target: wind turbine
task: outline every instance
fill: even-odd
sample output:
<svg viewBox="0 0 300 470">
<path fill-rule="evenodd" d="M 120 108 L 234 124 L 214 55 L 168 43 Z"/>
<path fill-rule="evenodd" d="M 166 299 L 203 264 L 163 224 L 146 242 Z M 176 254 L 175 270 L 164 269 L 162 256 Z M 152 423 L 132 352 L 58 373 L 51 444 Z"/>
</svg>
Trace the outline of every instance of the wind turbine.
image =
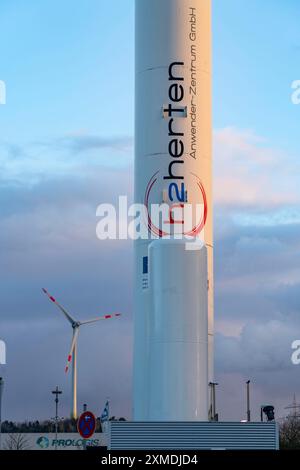
<svg viewBox="0 0 300 470">
<path fill-rule="evenodd" d="M 72 395 L 71 414 L 71 418 L 77 419 L 77 343 L 79 331 L 80 326 L 87 324 L 96 322 L 121 316 L 121 313 L 109 314 L 88 320 L 80 321 L 75 320 L 57 301 L 44 287 L 42 290 L 55 305 L 60 309 L 67 319 L 72 326 L 73 332 L 71 346 L 66 365 L 65 372 L 68 372 L 71 361 L 72 361 Z"/>
</svg>

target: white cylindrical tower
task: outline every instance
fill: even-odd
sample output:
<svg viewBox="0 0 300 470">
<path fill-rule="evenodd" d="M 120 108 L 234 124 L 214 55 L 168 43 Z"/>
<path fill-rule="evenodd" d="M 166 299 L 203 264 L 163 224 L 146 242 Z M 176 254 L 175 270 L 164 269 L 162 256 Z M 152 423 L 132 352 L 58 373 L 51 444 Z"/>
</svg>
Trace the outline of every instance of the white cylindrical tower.
<svg viewBox="0 0 300 470">
<path fill-rule="evenodd" d="M 213 262 L 211 158 L 211 0 L 136 0 L 136 64 L 135 161 L 135 203 L 145 204 L 148 239 L 135 241 L 135 279 L 134 320 L 135 324 L 134 357 L 133 414 L 135 420 L 150 420 L 150 357 L 152 353 L 150 341 L 152 295 L 149 286 L 149 244 L 156 238 L 177 237 L 181 234 L 186 237 L 203 239 L 207 248 L 208 268 L 208 331 L 209 335 L 208 380 L 213 382 Z M 156 203 L 167 205 L 169 209 L 167 216 L 157 217 L 152 210 Z M 189 263 L 185 263 L 183 278 L 189 279 Z M 192 281 L 196 291 L 201 279 Z M 190 305 L 196 305 L 197 299 L 192 299 Z"/>
<path fill-rule="evenodd" d="M 184 421 L 197 420 L 206 421 L 208 417 L 208 349 L 207 262 L 207 251 L 203 242 L 187 242 L 180 240 L 159 239 L 149 245 L 149 287 L 152 299 L 150 312 L 149 333 L 149 403 L 148 420 L 153 421 Z"/>
</svg>

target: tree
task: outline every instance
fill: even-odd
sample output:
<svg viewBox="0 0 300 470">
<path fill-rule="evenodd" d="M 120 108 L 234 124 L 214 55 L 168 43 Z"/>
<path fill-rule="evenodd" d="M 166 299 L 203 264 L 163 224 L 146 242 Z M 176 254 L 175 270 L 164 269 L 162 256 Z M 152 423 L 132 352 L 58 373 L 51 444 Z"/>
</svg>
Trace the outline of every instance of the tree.
<svg viewBox="0 0 300 470">
<path fill-rule="evenodd" d="M 16 433 L 12 433 L 14 434 L 9 434 L 6 440 L 4 448 L 6 450 L 29 450 L 30 448 L 28 441 L 28 439 L 22 434 Z"/>
<path fill-rule="evenodd" d="M 300 421 L 298 418 L 288 417 L 280 427 L 280 448 L 285 449 L 300 449 Z"/>
</svg>

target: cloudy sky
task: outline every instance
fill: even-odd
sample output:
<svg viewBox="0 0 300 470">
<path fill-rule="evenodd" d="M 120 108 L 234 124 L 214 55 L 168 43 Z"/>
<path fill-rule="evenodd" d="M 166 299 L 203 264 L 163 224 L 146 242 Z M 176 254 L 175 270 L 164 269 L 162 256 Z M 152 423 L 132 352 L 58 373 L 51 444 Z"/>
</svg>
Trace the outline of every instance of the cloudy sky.
<svg viewBox="0 0 300 470">
<path fill-rule="evenodd" d="M 4 418 L 19 420 L 53 416 L 54 404 L 50 391 L 58 384 L 63 390 L 61 415 L 68 416 L 70 399 L 70 378 L 64 375 L 65 360 L 70 344 L 71 331 L 65 320 L 40 291 L 45 286 L 76 316 L 82 319 L 109 312 L 122 311 L 122 319 L 82 328 L 79 340 L 79 405 L 86 403 L 99 414 L 108 395 L 111 399 L 113 415 L 130 417 L 131 401 L 132 325 L 132 247 L 129 241 L 99 241 L 96 237 L 96 208 L 100 202 L 115 202 L 120 193 L 132 197 L 133 175 L 133 126 L 134 0 L 89 0 L 85 1 L 57 0 L 2 0 L 0 8 L 0 79 L 6 82 L 8 103 L 0 106 L 0 337 L 7 345 L 7 366 L 0 366 L 0 373 L 5 377 Z M 300 234 L 299 135 L 300 107 L 291 103 L 291 83 L 299 78 L 300 34 L 299 25 L 300 5 L 298 0 L 214 0 L 213 28 L 214 34 L 214 154 L 216 376 L 218 383 L 218 411 L 222 419 L 242 419 L 245 415 L 245 380 L 252 379 L 253 415 L 258 418 L 259 404 L 270 402 L 276 406 L 278 416 L 285 415 L 284 406 L 291 403 L 294 391 L 300 397 L 300 368 L 291 364 L 291 341 L 300 338 Z"/>
</svg>

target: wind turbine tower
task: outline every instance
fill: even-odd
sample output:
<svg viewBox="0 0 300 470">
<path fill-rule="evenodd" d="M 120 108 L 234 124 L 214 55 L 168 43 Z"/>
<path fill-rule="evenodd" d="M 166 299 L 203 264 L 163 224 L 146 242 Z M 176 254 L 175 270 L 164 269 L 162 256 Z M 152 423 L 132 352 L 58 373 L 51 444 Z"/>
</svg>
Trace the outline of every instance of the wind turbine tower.
<svg viewBox="0 0 300 470">
<path fill-rule="evenodd" d="M 72 361 L 72 388 L 71 419 L 77 419 L 77 343 L 79 331 L 79 328 L 83 325 L 97 322 L 101 320 L 105 320 L 121 316 L 120 313 L 109 314 L 91 319 L 82 321 L 78 321 L 74 319 L 56 299 L 43 287 L 43 292 L 47 295 L 51 302 L 52 302 L 59 308 L 71 325 L 72 329 L 72 339 L 70 351 L 67 359 L 67 363 L 65 369 L 66 374 L 69 369 L 70 364 Z"/>
</svg>

